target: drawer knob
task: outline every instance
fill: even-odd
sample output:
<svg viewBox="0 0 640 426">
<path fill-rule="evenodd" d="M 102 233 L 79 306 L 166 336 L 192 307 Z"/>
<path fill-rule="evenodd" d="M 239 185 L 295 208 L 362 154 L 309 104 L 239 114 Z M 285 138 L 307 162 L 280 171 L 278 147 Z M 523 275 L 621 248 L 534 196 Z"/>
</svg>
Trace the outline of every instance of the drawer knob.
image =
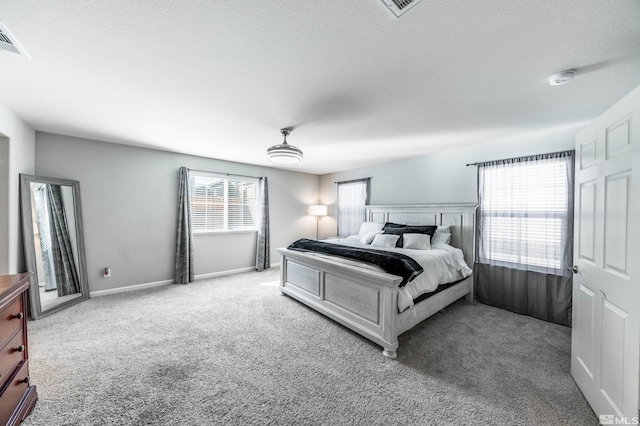
<svg viewBox="0 0 640 426">
<path fill-rule="evenodd" d="M 12 319 L 22 319 L 24 316 L 22 312 L 18 312 L 20 313 L 13 315 Z"/>
<path fill-rule="evenodd" d="M 30 379 L 28 375 L 27 377 L 19 381 L 19 383 L 26 383 L 28 384 Z"/>
<path fill-rule="evenodd" d="M 16 352 L 20 352 L 24 351 L 25 347 L 24 345 L 20 345 L 20 346 L 15 348 L 14 351 Z"/>
</svg>

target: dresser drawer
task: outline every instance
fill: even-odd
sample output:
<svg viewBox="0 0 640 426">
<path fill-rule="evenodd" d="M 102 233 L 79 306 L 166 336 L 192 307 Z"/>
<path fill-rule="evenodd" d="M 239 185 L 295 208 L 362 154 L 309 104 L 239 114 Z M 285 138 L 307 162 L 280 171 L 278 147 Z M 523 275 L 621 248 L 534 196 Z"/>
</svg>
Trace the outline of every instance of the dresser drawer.
<svg viewBox="0 0 640 426">
<path fill-rule="evenodd" d="M 14 334 L 17 329 L 21 327 L 25 313 L 23 309 L 22 301 L 22 297 L 17 297 L 6 307 L 0 312 L 0 347 L 4 346 L 9 338 Z"/>
<path fill-rule="evenodd" d="M 28 381 L 29 372 L 28 371 L 28 360 L 25 360 L 22 364 L 17 373 L 13 375 L 0 391 L 0 425 L 6 425 L 11 418 L 19 403 L 29 386 Z"/>
<path fill-rule="evenodd" d="M 25 348 L 22 330 L 20 329 L 16 335 L 0 350 L 0 384 L 4 384 L 6 380 L 11 374 L 15 368 L 24 358 Z"/>
</svg>

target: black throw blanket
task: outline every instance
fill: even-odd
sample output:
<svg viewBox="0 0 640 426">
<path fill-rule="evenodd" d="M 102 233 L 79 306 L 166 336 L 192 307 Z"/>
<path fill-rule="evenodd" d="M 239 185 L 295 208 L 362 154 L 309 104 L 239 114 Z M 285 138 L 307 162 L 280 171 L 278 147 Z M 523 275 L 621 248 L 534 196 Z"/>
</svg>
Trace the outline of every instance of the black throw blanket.
<svg viewBox="0 0 640 426">
<path fill-rule="evenodd" d="M 413 259 L 403 254 L 379 250 L 365 248 L 353 247 L 307 239 L 299 239 L 290 245 L 287 249 L 306 252 L 317 252 L 341 257 L 356 260 L 376 266 L 391 274 L 400 276 L 404 279 L 399 286 L 403 286 L 412 280 L 423 272 L 423 268 Z"/>
</svg>

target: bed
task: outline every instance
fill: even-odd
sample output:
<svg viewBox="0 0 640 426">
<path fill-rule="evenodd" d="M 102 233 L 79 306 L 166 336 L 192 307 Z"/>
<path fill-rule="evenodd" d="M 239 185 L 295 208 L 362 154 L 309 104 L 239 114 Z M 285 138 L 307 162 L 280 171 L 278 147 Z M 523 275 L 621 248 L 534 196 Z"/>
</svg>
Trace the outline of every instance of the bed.
<svg viewBox="0 0 640 426">
<path fill-rule="evenodd" d="M 371 267 L 345 262 L 340 259 L 280 248 L 281 262 L 280 291 L 354 331 L 382 347 L 384 356 L 393 359 L 397 357 L 398 336 L 462 297 L 473 300 L 473 276 L 464 279 L 414 304 L 412 308 L 400 312 L 398 306 L 399 289 L 402 278 Z M 392 222 L 413 225 L 451 225 L 451 245 L 462 250 L 466 264 L 472 267 L 474 256 L 474 246 L 475 204 L 458 203 L 452 204 L 396 205 L 372 205 L 366 207 L 366 221 L 379 223 Z"/>
</svg>

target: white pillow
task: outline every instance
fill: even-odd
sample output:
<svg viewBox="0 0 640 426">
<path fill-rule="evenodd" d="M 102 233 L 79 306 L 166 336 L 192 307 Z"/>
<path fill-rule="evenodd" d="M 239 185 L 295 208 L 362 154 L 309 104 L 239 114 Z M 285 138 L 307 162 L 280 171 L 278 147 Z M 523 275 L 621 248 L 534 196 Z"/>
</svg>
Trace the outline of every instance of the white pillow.
<svg viewBox="0 0 640 426">
<path fill-rule="evenodd" d="M 359 235 L 361 237 L 369 234 L 372 232 L 381 230 L 384 226 L 384 224 L 377 223 L 373 222 L 365 222 L 361 225 L 358 236 Z"/>
<path fill-rule="evenodd" d="M 427 250 L 431 250 L 430 236 L 427 234 L 417 234 L 407 233 L 403 235 L 403 248 L 410 249 Z"/>
<path fill-rule="evenodd" d="M 360 237 L 359 238 L 361 243 L 366 244 L 371 244 L 376 235 L 381 234 L 384 232 L 381 230 L 376 230 L 378 231 L 373 231 Z"/>
<path fill-rule="evenodd" d="M 447 233 L 451 233 L 451 225 L 446 225 L 442 226 L 438 226 L 435 232 Z"/>
<path fill-rule="evenodd" d="M 437 232 L 435 232 L 433 238 L 431 242 L 432 245 L 439 244 L 449 244 L 449 243 L 451 239 L 451 233 Z"/>
<path fill-rule="evenodd" d="M 370 246 L 381 247 L 386 247 L 395 248 L 398 240 L 400 236 L 399 235 L 385 234 L 376 234 Z"/>
</svg>

